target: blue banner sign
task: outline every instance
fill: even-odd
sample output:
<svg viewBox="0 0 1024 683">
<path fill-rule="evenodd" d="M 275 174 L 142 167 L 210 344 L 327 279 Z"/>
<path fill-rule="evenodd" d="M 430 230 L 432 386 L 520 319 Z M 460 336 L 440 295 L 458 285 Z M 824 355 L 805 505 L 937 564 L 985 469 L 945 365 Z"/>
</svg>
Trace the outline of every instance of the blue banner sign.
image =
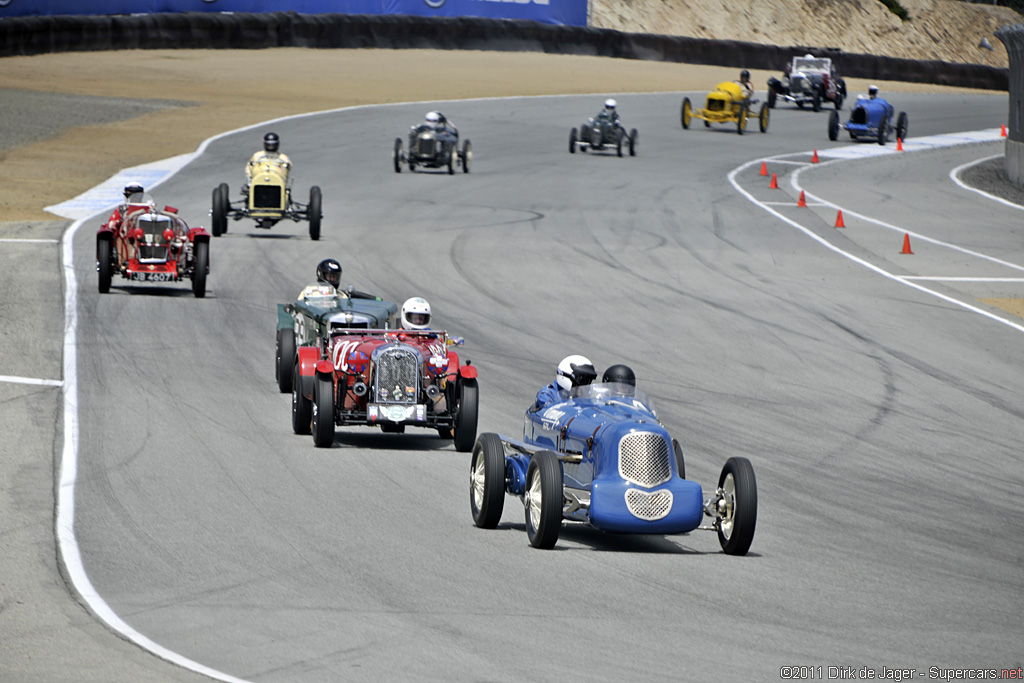
<svg viewBox="0 0 1024 683">
<path fill-rule="evenodd" d="M 586 26 L 588 0 L 86 0 L 0 0 L 0 17 L 63 15 L 116 15 L 191 12 L 216 12 L 259 13 L 292 11 L 304 14 L 322 14 L 326 13 L 455 17 L 477 17 L 530 20 L 551 24 Z"/>
</svg>

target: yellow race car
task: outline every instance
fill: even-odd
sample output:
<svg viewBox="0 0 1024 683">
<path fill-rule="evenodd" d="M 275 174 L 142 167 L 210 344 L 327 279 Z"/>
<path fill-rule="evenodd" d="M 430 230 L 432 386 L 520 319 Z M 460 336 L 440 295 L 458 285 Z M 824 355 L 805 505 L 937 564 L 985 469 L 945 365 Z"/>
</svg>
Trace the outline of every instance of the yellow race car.
<svg viewBox="0 0 1024 683">
<path fill-rule="evenodd" d="M 705 108 L 694 110 L 688 97 L 683 99 L 681 110 L 681 124 L 684 129 L 688 129 L 693 118 L 704 120 L 706 127 L 710 127 L 712 123 L 736 123 L 737 131 L 741 136 L 746 129 L 747 121 L 751 114 L 751 107 L 759 102 L 747 93 L 745 87 L 736 82 L 726 81 L 718 84 L 715 89 L 707 95 Z M 757 116 L 760 132 L 766 132 L 769 124 L 769 109 L 766 103 L 762 103 Z"/>
</svg>

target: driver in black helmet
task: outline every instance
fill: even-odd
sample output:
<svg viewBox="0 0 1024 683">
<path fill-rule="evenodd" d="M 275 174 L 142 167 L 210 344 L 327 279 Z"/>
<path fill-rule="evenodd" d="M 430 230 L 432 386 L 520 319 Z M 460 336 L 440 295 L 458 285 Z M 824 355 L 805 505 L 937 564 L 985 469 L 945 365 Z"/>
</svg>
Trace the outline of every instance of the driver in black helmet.
<svg viewBox="0 0 1024 683">
<path fill-rule="evenodd" d="M 613 390 L 615 393 L 627 396 L 635 394 L 636 378 L 634 371 L 628 366 L 624 364 L 615 364 L 607 368 L 603 374 L 601 382 L 607 384 L 612 384 L 616 385 Z"/>
<path fill-rule="evenodd" d="M 279 152 L 280 142 L 279 136 L 273 132 L 267 132 L 263 140 L 263 149 L 253 154 L 246 166 L 245 173 L 245 183 L 242 191 L 247 192 L 253 174 L 260 164 L 269 163 L 281 166 L 287 171 L 291 169 L 291 162 L 287 155 Z"/>
<path fill-rule="evenodd" d="M 738 82 L 744 92 L 746 100 L 752 100 L 754 93 L 754 89 L 750 79 L 750 71 L 744 68 L 740 73 L 739 81 Z"/>
<path fill-rule="evenodd" d="M 350 287 L 343 291 L 340 289 L 342 272 L 342 266 L 338 261 L 332 258 L 321 260 L 316 269 L 317 281 L 304 289 L 297 298 L 303 301 L 314 298 L 332 298 L 345 297 L 376 300 L 381 301 L 380 297 L 356 290 Z"/>
<path fill-rule="evenodd" d="M 143 204 L 149 200 L 143 197 L 144 193 L 144 189 L 142 185 L 136 182 L 130 182 L 123 188 L 124 202 L 117 207 L 108 219 L 104 226 L 113 230 L 120 229 L 124 217 L 128 215 L 130 206 Z"/>
</svg>

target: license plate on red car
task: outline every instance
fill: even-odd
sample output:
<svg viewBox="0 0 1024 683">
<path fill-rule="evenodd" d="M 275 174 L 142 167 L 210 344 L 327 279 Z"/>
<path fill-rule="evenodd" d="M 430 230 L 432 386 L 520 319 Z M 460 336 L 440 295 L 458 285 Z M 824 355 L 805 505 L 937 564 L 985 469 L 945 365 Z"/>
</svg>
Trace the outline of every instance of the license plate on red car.
<svg viewBox="0 0 1024 683">
<path fill-rule="evenodd" d="M 169 272 L 136 272 L 129 272 L 129 280 L 133 281 L 154 282 L 170 282 L 175 280 L 174 274 Z"/>
</svg>

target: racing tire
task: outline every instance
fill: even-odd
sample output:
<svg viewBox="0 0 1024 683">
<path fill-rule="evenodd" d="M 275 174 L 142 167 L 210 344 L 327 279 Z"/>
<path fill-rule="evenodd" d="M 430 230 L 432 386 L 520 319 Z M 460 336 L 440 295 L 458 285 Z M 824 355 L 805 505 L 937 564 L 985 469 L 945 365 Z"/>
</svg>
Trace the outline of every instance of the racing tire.
<svg viewBox="0 0 1024 683">
<path fill-rule="evenodd" d="M 562 521 L 563 497 L 561 463 L 554 452 L 545 450 L 537 453 L 531 458 L 526 477 L 526 490 L 524 498 L 526 531 L 531 546 L 538 549 L 552 549 L 558 538 Z"/>
<path fill-rule="evenodd" d="M 102 294 L 109 293 L 111 285 L 113 272 L 113 249 L 112 240 L 108 238 L 100 238 L 98 241 L 98 291 Z"/>
<path fill-rule="evenodd" d="M 224 233 L 227 220 L 224 205 L 223 189 L 227 184 L 222 184 L 215 187 L 212 193 L 212 220 L 211 230 L 214 237 L 221 237 Z"/>
<path fill-rule="evenodd" d="M 292 371 L 292 425 L 294 434 L 304 435 L 309 434 L 311 429 L 312 409 L 312 401 L 304 396 L 301 391 L 301 380 L 299 372 L 299 364 L 296 358 Z"/>
<path fill-rule="evenodd" d="M 706 129 L 707 128 L 711 128 L 711 122 L 707 120 L 704 120 L 703 123 Z"/>
<path fill-rule="evenodd" d="M 760 133 L 766 133 L 769 126 L 770 116 L 770 112 L 767 104 L 763 103 L 760 108 L 758 118 Z"/>
<path fill-rule="evenodd" d="M 322 193 L 320 187 L 316 186 L 312 186 L 310 190 L 310 198 L 307 210 L 307 217 L 309 221 L 309 233 L 311 240 L 316 241 L 320 240 L 321 230 L 322 208 Z"/>
<path fill-rule="evenodd" d="M 888 124 L 887 119 L 883 117 L 879 121 L 877 137 L 877 141 L 879 145 L 885 145 L 888 137 Z"/>
<path fill-rule="evenodd" d="M 844 102 L 844 98 L 842 94 L 837 94 L 834 101 L 835 109 L 837 112 L 841 110 L 843 102 Z"/>
<path fill-rule="evenodd" d="M 829 115 L 827 130 L 829 141 L 836 141 L 839 135 L 840 123 L 840 116 L 838 111 L 831 111 Z"/>
<path fill-rule="evenodd" d="M 576 146 L 578 138 L 578 132 L 576 128 L 572 128 L 569 135 L 569 153 L 574 154 L 576 151 Z"/>
<path fill-rule="evenodd" d="M 689 129 L 692 118 L 692 106 L 689 98 L 684 98 L 681 107 L 681 124 L 683 129 Z"/>
<path fill-rule="evenodd" d="M 623 139 L 625 135 L 623 131 L 619 130 L 621 131 L 617 131 L 616 138 L 616 152 L 617 156 L 621 158 L 623 155 Z"/>
<path fill-rule="evenodd" d="M 479 403 L 478 394 L 478 385 L 476 379 L 464 379 L 459 381 L 457 389 L 458 401 L 454 414 L 453 437 L 455 447 L 458 452 L 468 452 L 472 450 L 476 437 L 478 422 Z"/>
<path fill-rule="evenodd" d="M 678 472 L 680 478 L 685 480 L 685 464 L 684 455 L 680 444 L 677 439 L 672 439 L 672 444 Z"/>
<path fill-rule="evenodd" d="M 474 447 L 471 464 L 470 493 L 471 511 L 475 526 L 479 528 L 490 529 L 496 528 L 502 517 L 505 489 L 505 465 L 504 450 L 500 438 L 495 433 L 485 433 L 480 435 Z"/>
<path fill-rule="evenodd" d="M 467 139 L 464 143 L 460 157 L 460 162 L 464 173 L 469 173 L 472 157 L 472 146 L 470 140 Z"/>
<path fill-rule="evenodd" d="M 752 466 L 747 458 L 736 456 L 728 459 L 723 468 L 719 480 L 719 488 L 726 493 L 726 514 L 718 521 L 718 536 L 723 552 L 732 555 L 745 555 L 748 551 L 754 536 L 757 514 L 757 491 L 756 480 Z"/>
<path fill-rule="evenodd" d="M 628 147 L 629 155 L 632 157 L 636 156 L 637 149 L 638 143 L 638 132 L 635 128 L 630 131 Z"/>
<path fill-rule="evenodd" d="M 812 110 L 815 112 L 819 112 L 821 109 L 822 95 L 820 89 L 815 89 L 812 101 Z"/>
<path fill-rule="evenodd" d="M 280 393 L 288 393 L 292 391 L 292 369 L 295 363 L 296 349 L 295 333 L 293 329 L 278 329 L 275 362 L 275 377 Z"/>
<path fill-rule="evenodd" d="M 902 112 L 898 115 L 896 127 L 896 137 L 900 140 L 906 140 L 908 131 L 908 117 L 906 112 Z"/>
<path fill-rule="evenodd" d="M 773 88 L 769 88 L 767 96 L 767 103 L 768 107 L 774 109 L 776 105 L 778 96 L 777 91 Z"/>
<path fill-rule="evenodd" d="M 746 105 L 741 107 L 737 117 L 737 131 L 739 135 L 743 135 L 745 131 L 747 122 L 748 113 L 748 109 Z"/>
<path fill-rule="evenodd" d="M 334 426 L 334 385 L 332 376 L 317 373 L 314 382 L 313 400 L 311 402 L 311 429 L 315 447 L 322 448 L 327 448 L 333 445 L 335 431 Z"/>
<path fill-rule="evenodd" d="M 402 164 L 403 142 L 401 138 L 396 138 L 394 143 L 393 154 L 393 165 L 395 173 L 401 173 L 402 169 Z"/>
<path fill-rule="evenodd" d="M 451 147 L 449 156 L 447 164 L 448 174 L 453 176 L 455 172 L 455 168 L 457 161 L 457 149 L 454 143 Z"/>
<path fill-rule="evenodd" d="M 196 241 L 194 244 L 194 266 L 192 276 L 192 287 L 195 298 L 204 298 L 206 291 L 206 282 L 209 266 L 209 242 L 205 241 Z"/>
<path fill-rule="evenodd" d="M 219 186 L 221 189 L 220 199 L 222 208 L 222 213 L 224 217 L 222 223 L 222 233 L 226 234 L 229 230 L 229 221 L 227 220 L 230 212 L 230 193 L 228 183 L 222 182 Z"/>
</svg>

